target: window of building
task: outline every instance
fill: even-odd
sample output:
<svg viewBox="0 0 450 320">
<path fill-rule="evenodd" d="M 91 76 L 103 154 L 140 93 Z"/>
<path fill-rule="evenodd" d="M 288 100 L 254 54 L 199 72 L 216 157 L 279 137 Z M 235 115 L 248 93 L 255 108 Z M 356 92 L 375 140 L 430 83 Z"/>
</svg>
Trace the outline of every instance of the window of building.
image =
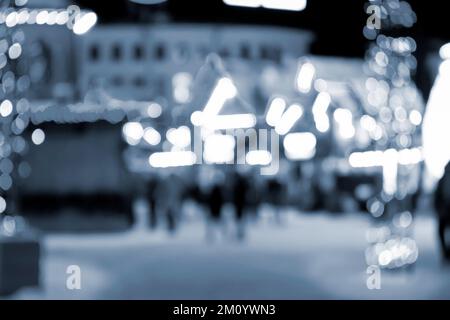
<svg viewBox="0 0 450 320">
<path fill-rule="evenodd" d="M 158 60 L 164 60 L 166 57 L 166 49 L 163 44 L 158 44 L 155 48 L 155 59 Z"/>
<path fill-rule="evenodd" d="M 279 48 L 271 46 L 262 46 L 260 49 L 260 58 L 264 60 L 270 60 L 276 63 L 280 63 L 281 61 L 281 51 Z"/>
<path fill-rule="evenodd" d="M 262 45 L 264 46 L 261 46 L 260 51 L 260 58 L 263 60 L 267 60 L 271 59 L 271 54 L 270 49 L 266 46 Z"/>
<path fill-rule="evenodd" d="M 185 63 L 189 60 L 190 54 L 188 45 L 186 43 L 182 43 L 178 45 L 177 45 L 173 53 L 173 57 L 176 62 L 181 63 Z"/>
<path fill-rule="evenodd" d="M 221 57 L 225 59 L 229 58 L 230 56 L 230 52 L 228 48 L 221 48 L 219 51 L 220 58 Z"/>
<path fill-rule="evenodd" d="M 147 82 L 145 78 L 142 76 L 138 76 L 133 79 L 133 85 L 136 87 L 142 87 L 146 86 Z"/>
<path fill-rule="evenodd" d="M 134 46 L 133 55 L 135 60 L 142 60 L 144 57 L 144 49 L 142 45 L 141 44 L 137 44 Z"/>
<path fill-rule="evenodd" d="M 111 80 L 111 82 L 112 86 L 117 87 L 123 86 L 124 84 L 124 80 L 122 76 L 118 75 L 116 76 L 114 76 Z"/>
<path fill-rule="evenodd" d="M 250 59 L 251 57 L 251 51 L 249 46 L 244 44 L 240 46 L 240 57 L 243 59 Z"/>
<path fill-rule="evenodd" d="M 282 56 L 282 50 L 280 48 L 276 47 L 277 48 L 273 48 L 273 53 L 272 57 L 273 61 L 279 64 L 280 62 L 281 64 Z"/>
<path fill-rule="evenodd" d="M 100 57 L 99 47 L 95 44 L 91 46 L 89 50 L 89 59 L 92 61 L 98 61 Z"/>
<path fill-rule="evenodd" d="M 206 56 L 212 51 L 205 45 L 200 45 L 198 48 L 198 55 L 200 59 L 202 59 L 206 58 Z"/>
<path fill-rule="evenodd" d="M 120 45 L 117 44 L 112 47 L 111 56 L 112 60 L 117 61 L 121 60 L 122 58 L 122 51 Z"/>
</svg>

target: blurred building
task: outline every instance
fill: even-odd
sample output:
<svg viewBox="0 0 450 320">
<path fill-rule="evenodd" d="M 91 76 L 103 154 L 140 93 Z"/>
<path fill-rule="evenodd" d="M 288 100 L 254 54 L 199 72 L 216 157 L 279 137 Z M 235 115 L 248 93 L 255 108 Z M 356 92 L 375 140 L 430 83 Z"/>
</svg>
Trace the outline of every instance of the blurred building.
<svg viewBox="0 0 450 320">
<path fill-rule="evenodd" d="M 274 69 L 295 76 L 298 57 L 307 55 L 313 37 L 311 33 L 288 28 L 244 25 L 161 23 L 150 24 L 126 23 L 100 24 L 85 34 L 78 35 L 67 27 L 73 13 L 67 1 L 38 1 L 20 12 L 27 12 L 19 26 L 25 34 L 32 86 L 30 93 L 32 131 L 37 127 L 44 129 L 46 135 L 44 145 L 32 146 L 28 160 L 33 171 L 21 188 L 26 203 L 37 208 L 35 194 L 44 199 L 40 203 L 69 203 L 67 196 L 97 197 L 101 194 L 112 194 L 120 198 L 127 198 L 133 194 L 133 177 L 125 172 L 121 155 L 122 149 L 121 126 L 113 125 L 131 118 L 127 112 L 115 116 L 110 112 L 110 102 L 137 106 L 131 108 L 140 109 L 139 101 L 146 105 L 156 99 L 164 99 L 163 107 L 172 108 L 180 103 L 187 102 L 188 98 L 178 97 L 174 90 L 174 81 L 178 75 L 188 75 L 192 80 L 210 53 L 218 54 L 240 84 L 245 87 L 244 94 L 251 103 L 258 102 L 255 92 L 260 84 L 261 74 Z M 262 114 L 266 106 L 260 103 L 259 109 Z M 44 162 L 40 161 L 45 154 L 48 159 Z M 55 201 L 65 197 L 65 201 Z"/>
<path fill-rule="evenodd" d="M 173 76 L 178 73 L 185 72 L 194 76 L 204 62 L 207 55 L 215 51 L 226 61 L 241 61 L 258 66 L 252 73 L 257 73 L 266 64 L 281 65 L 284 61 L 302 56 L 308 52 L 311 37 L 309 33 L 280 28 L 265 27 L 180 24 L 170 24 L 154 25 L 156 26 L 128 25 L 102 25 L 83 36 L 74 40 L 77 45 L 77 84 L 81 94 L 85 93 L 94 83 L 101 81 L 110 93 L 119 98 L 139 100 L 171 95 Z M 246 76 L 256 78 L 256 74 Z"/>
</svg>

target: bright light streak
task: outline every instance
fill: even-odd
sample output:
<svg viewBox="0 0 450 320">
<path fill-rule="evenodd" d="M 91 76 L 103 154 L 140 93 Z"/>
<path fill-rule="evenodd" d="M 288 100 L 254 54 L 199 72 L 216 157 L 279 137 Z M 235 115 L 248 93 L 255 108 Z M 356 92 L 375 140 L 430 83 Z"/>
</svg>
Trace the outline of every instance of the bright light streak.
<svg viewBox="0 0 450 320">
<path fill-rule="evenodd" d="M 327 113 L 329 107 L 331 102 L 331 96 L 325 92 L 321 92 L 317 97 L 313 105 L 312 110 L 315 123 L 316 127 L 318 131 L 324 133 L 328 131 L 330 127 L 330 122 Z"/>
<path fill-rule="evenodd" d="M 80 18 L 76 19 L 76 21 L 73 27 L 73 32 L 78 35 L 81 35 L 87 33 L 97 22 L 97 15 L 93 12 L 88 12 L 81 16 Z"/>
<path fill-rule="evenodd" d="M 301 11 L 305 9 L 307 5 L 307 0 L 267 0 L 263 1 L 263 7 L 270 9 L 286 10 L 293 11 Z"/>
<path fill-rule="evenodd" d="M 316 71 L 314 65 L 311 63 L 307 62 L 302 65 L 301 66 L 297 76 L 297 89 L 302 93 L 309 93 L 312 87 L 313 81 Z"/>
<path fill-rule="evenodd" d="M 234 6 L 251 7 L 256 8 L 262 6 L 262 0 L 224 0 L 224 3 L 228 5 Z"/>
<path fill-rule="evenodd" d="M 269 165 L 272 161 L 272 156 L 270 152 L 265 150 L 252 150 L 247 153 L 246 158 L 246 163 L 250 165 L 255 166 L 259 165 L 260 166 L 264 166 Z"/>
<path fill-rule="evenodd" d="M 386 163 L 387 159 L 394 159 L 393 155 L 397 154 L 396 158 L 399 165 L 409 165 L 418 164 L 424 160 L 423 153 L 421 148 L 413 148 L 411 149 L 403 149 L 398 151 L 394 149 L 389 149 L 385 151 L 378 151 L 356 152 L 351 154 L 349 158 L 349 164 L 354 168 L 360 168 L 381 167 Z"/>
<path fill-rule="evenodd" d="M 415 148 L 411 149 L 404 149 L 399 151 L 398 154 L 398 161 L 400 165 L 408 165 L 417 164 L 423 161 L 424 160 L 423 153 L 421 148 Z"/>
<path fill-rule="evenodd" d="M 368 168 L 373 167 L 382 166 L 383 162 L 383 151 L 369 151 L 367 152 L 358 152 L 352 153 L 349 157 L 349 164 L 354 168 Z"/>
<path fill-rule="evenodd" d="M 149 163 L 152 167 L 157 168 L 165 168 L 174 167 L 191 166 L 196 163 L 196 156 L 194 152 L 188 151 L 173 151 L 171 152 L 161 152 L 153 153 L 149 158 Z"/>
<path fill-rule="evenodd" d="M 211 118 L 205 122 L 205 127 L 209 129 L 221 130 L 232 129 L 245 129 L 254 127 L 256 123 L 256 119 L 255 115 L 251 114 L 235 114 L 231 115 L 219 115 Z"/>
<path fill-rule="evenodd" d="M 397 190 L 397 183 L 398 161 L 398 152 L 393 149 L 389 149 L 384 152 L 383 159 L 383 189 L 386 194 L 390 195 L 394 195 Z"/>
<path fill-rule="evenodd" d="M 234 136 L 229 135 L 213 134 L 206 137 L 204 144 L 203 158 L 206 163 L 215 163 L 220 164 L 229 163 L 234 160 L 234 149 L 236 144 Z"/>
<path fill-rule="evenodd" d="M 317 140 L 313 133 L 306 132 L 300 133 L 291 133 L 286 136 L 283 141 L 283 145 L 285 150 L 286 157 L 291 160 L 295 161 L 302 160 L 307 160 L 311 159 L 315 156 L 316 150 Z"/>
<path fill-rule="evenodd" d="M 184 104 L 189 102 L 191 99 L 191 86 L 193 79 L 192 80 L 192 75 L 190 73 L 182 72 L 181 72 L 174 75 L 172 81 L 173 92 L 173 96 L 174 100 L 178 103 Z"/>
<path fill-rule="evenodd" d="M 283 10 L 294 11 L 301 11 L 305 9 L 307 5 L 307 0 L 223 0 L 227 5 L 247 7 L 257 8 L 258 7 L 263 7 L 269 9 Z"/>
<path fill-rule="evenodd" d="M 373 151 L 361 153 L 354 153 L 350 155 L 349 160 L 350 165 L 355 168 L 382 167 L 383 173 L 383 189 L 386 194 L 393 195 L 397 192 L 397 180 L 398 164 L 408 164 L 417 163 L 421 161 L 420 151 L 406 150 L 398 151 L 394 149 L 389 149 L 385 151 Z"/>
<path fill-rule="evenodd" d="M 206 105 L 203 112 L 207 119 L 218 114 L 223 107 L 226 101 L 233 98 L 237 95 L 237 90 L 233 83 L 231 79 L 224 77 L 219 80 L 211 95 L 211 96 Z"/>
<path fill-rule="evenodd" d="M 275 127 L 278 122 L 282 117 L 282 116 L 285 111 L 287 105 L 285 99 L 278 97 L 272 100 L 270 104 L 269 109 L 266 115 L 266 120 L 267 124 L 273 127 Z"/>
<path fill-rule="evenodd" d="M 444 174 L 444 169 L 450 158 L 450 142 L 448 138 L 450 135 L 450 89 L 450 60 L 443 61 L 439 69 L 439 73 L 435 81 L 429 97 L 423 122 L 423 142 L 425 162 L 428 171 L 437 182 Z"/>
<path fill-rule="evenodd" d="M 251 114 L 242 114 L 222 115 L 218 115 L 206 118 L 204 113 L 200 111 L 195 111 L 191 116 L 191 123 L 196 126 L 203 126 L 207 129 L 212 130 L 240 129 L 245 129 L 254 127 L 256 123 L 256 119 L 255 115 Z"/>
<path fill-rule="evenodd" d="M 340 108 L 335 110 L 334 114 L 334 118 L 335 120 L 338 124 L 338 132 L 342 139 L 349 139 L 354 137 L 356 131 L 353 125 L 353 116 L 351 111 L 347 109 Z"/>
<path fill-rule="evenodd" d="M 30 10 L 23 8 L 16 11 L 0 11 L 0 24 L 5 23 L 7 27 L 13 27 L 17 25 L 29 24 L 32 25 L 36 24 L 39 25 L 63 25 L 69 23 L 69 14 L 71 15 L 74 13 L 67 10 L 56 10 L 40 9 Z M 75 33 L 79 32 L 84 33 L 88 31 L 97 21 L 97 17 L 95 13 L 91 12 L 82 11 L 74 18 L 76 19 L 75 23 L 82 22 L 76 28 Z M 85 17 L 85 21 L 80 21 L 84 17 Z"/>
<path fill-rule="evenodd" d="M 297 121 L 303 116 L 304 110 L 303 112 L 303 107 L 297 104 L 292 104 L 282 116 L 280 120 L 278 122 L 275 128 L 275 131 L 280 135 L 284 135 L 288 133 L 292 128 Z"/>
</svg>

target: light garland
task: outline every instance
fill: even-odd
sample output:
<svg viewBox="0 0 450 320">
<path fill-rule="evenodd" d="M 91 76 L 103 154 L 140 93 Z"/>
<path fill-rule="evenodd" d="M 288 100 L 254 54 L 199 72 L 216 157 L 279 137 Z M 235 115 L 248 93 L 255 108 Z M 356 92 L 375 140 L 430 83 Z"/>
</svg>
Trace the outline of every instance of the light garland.
<svg viewBox="0 0 450 320">
<path fill-rule="evenodd" d="M 409 234 L 413 223 L 410 204 L 407 200 L 409 190 L 406 176 L 410 176 L 411 170 L 415 170 L 423 159 L 418 139 L 423 109 L 423 105 L 412 80 L 417 64 L 414 54 L 417 43 L 410 37 L 389 36 L 384 34 L 394 27 L 409 28 L 416 22 L 416 15 L 410 6 L 406 1 L 392 0 L 373 0 L 368 3 L 367 12 L 372 14 L 364 30 L 365 37 L 373 41 L 366 54 L 366 70 L 369 76 L 366 82 L 367 98 L 364 108 L 368 114 L 361 122 L 362 126 L 367 127 L 376 138 L 375 147 L 379 152 L 352 154 L 350 161 L 363 168 L 368 162 L 376 161 L 376 165 L 383 168 L 383 191 L 381 196 L 368 201 L 367 208 L 376 221 L 376 226 L 367 231 L 367 240 L 370 244 L 366 251 L 366 261 L 368 265 L 376 265 L 382 268 L 394 269 L 415 263 L 418 257 L 418 251 L 416 243 Z M 379 155 L 378 160 L 368 155 Z M 406 223 L 395 223 L 399 219 Z"/>
</svg>

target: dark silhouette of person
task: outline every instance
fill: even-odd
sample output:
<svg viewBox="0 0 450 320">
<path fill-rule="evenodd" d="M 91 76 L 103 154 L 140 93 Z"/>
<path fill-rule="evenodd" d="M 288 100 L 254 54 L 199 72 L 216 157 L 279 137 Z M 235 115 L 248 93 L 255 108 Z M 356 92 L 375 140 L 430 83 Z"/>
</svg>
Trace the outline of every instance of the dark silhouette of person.
<svg viewBox="0 0 450 320">
<path fill-rule="evenodd" d="M 268 183 L 268 190 L 272 204 L 275 205 L 279 205 L 280 203 L 280 196 L 281 190 L 282 188 L 280 183 L 275 179 L 270 179 Z"/>
<path fill-rule="evenodd" d="M 175 174 L 170 174 L 168 178 L 163 179 L 159 179 L 155 192 L 156 198 L 155 196 L 157 210 L 161 212 L 166 219 L 168 231 L 172 234 L 176 231 L 177 225 L 177 221 L 179 217 L 181 212 L 182 198 L 182 194 L 184 190 L 184 185 L 182 180 Z"/>
<path fill-rule="evenodd" d="M 260 193 L 258 188 L 261 186 L 256 183 L 250 183 L 252 184 L 248 184 L 248 189 L 247 204 L 246 206 L 248 210 L 248 214 L 252 219 L 256 220 L 258 216 L 258 212 L 261 199 L 260 198 Z"/>
<path fill-rule="evenodd" d="M 222 229 L 221 224 L 221 213 L 224 200 L 222 189 L 219 184 L 216 184 L 211 187 L 209 191 L 205 191 L 205 205 L 209 212 L 209 218 L 207 221 L 206 237 L 209 242 L 213 242 L 220 233 L 219 230 Z"/>
<path fill-rule="evenodd" d="M 439 225 L 438 229 L 439 237 L 443 254 L 446 259 L 450 259 L 450 246 L 446 243 L 445 234 L 446 229 L 450 226 L 450 163 L 446 166 L 444 175 L 439 182 L 435 192 L 434 201 L 435 208 L 437 212 L 439 221 L 438 220 Z"/>
<path fill-rule="evenodd" d="M 243 226 L 244 221 L 243 220 L 247 204 L 249 187 L 245 177 L 239 174 L 236 174 L 234 182 L 233 199 L 233 204 L 235 208 L 237 228 L 237 235 L 240 240 L 245 236 L 244 224 Z"/>
<path fill-rule="evenodd" d="M 281 183 L 277 180 L 277 179 L 273 178 L 268 181 L 267 189 L 268 193 L 268 199 L 269 197 L 271 203 L 274 208 L 275 218 L 277 222 L 277 223 L 281 223 L 280 211 L 280 207 L 281 207 L 283 203 L 282 199 L 283 187 Z"/>
<path fill-rule="evenodd" d="M 216 222 L 220 221 L 221 217 L 221 212 L 223 204 L 224 201 L 221 187 L 217 184 L 212 187 L 208 200 L 208 206 L 210 211 L 211 217 L 214 222 Z"/>
<path fill-rule="evenodd" d="M 156 191 L 158 183 L 158 181 L 157 177 L 153 177 L 148 181 L 147 186 L 147 199 L 149 206 L 149 220 L 150 226 L 152 229 L 156 228 L 158 222 L 157 218 L 156 205 Z"/>
</svg>

